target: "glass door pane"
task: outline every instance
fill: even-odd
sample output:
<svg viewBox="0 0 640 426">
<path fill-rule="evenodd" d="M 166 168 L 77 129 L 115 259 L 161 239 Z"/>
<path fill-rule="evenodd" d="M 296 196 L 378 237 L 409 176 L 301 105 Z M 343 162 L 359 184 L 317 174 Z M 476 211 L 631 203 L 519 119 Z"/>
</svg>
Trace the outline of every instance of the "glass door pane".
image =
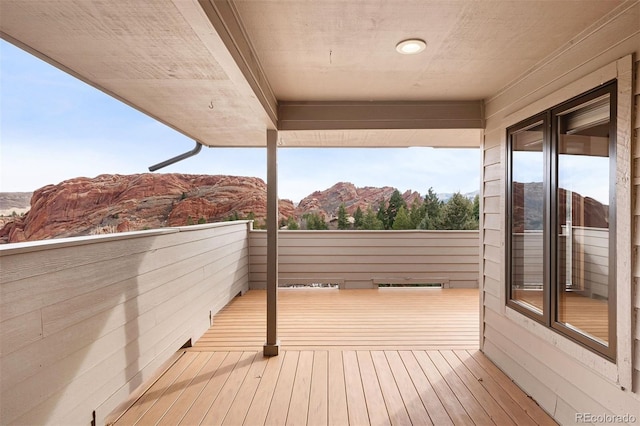
<svg viewBox="0 0 640 426">
<path fill-rule="evenodd" d="M 522 306 L 542 316 L 544 309 L 544 198 L 544 119 L 526 128 L 511 134 L 511 258 L 511 292 L 511 300 Z"/>
<path fill-rule="evenodd" d="M 557 321 L 571 329 L 603 345 L 609 345 L 609 304 L 610 284 L 609 273 L 610 265 L 609 252 L 610 236 L 609 232 L 610 178 L 610 160 L 609 156 L 610 136 L 609 94 L 587 102 L 557 116 L 558 132 L 557 161 L 557 238 L 556 243 Z"/>
</svg>

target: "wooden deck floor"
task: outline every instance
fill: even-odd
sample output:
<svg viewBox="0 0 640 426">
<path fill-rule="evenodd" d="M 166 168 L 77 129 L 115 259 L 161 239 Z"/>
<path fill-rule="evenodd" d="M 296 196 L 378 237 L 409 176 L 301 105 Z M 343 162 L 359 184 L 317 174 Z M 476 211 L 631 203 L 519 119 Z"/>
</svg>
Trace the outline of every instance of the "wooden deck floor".
<svg viewBox="0 0 640 426">
<path fill-rule="evenodd" d="M 279 293 L 279 336 L 283 349 L 294 350 L 339 348 L 344 349 L 408 349 L 473 349 L 479 347 L 479 302 L 477 289 L 386 288 L 375 290 L 296 289 L 282 289 Z M 193 346 L 197 349 L 210 350 L 261 350 L 266 337 L 266 296 L 264 291 L 252 290 L 235 300 L 216 315 L 209 331 Z"/>
<path fill-rule="evenodd" d="M 250 292 L 236 299 L 215 318 L 213 327 L 194 347 L 182 351 L 171 366 L 117 419 L 117 425 L 150 424 L 177 425 L 366 425 L 370 424 L 427 425 L 547 425 L 556 424 L 543 411 L 477 349 L 478 307 L 477 290 L 395 290 L 347 291 L 284 290 L 280 293 L 282 353 L 277 357 L 265 358 L 261 352 L 264 336 L 264 306 L 258 307 L 253 304 L 264 304 L 264 292 Z M 465 338 L 459 338 L 454 334 L 473 328 Z"/>
</svg>

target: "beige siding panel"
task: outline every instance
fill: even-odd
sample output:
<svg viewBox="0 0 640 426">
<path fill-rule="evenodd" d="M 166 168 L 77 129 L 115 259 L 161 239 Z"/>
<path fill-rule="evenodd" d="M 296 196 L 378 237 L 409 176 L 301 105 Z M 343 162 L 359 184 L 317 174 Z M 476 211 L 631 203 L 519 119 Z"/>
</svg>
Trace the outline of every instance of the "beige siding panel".
<svg viewBox="0 0 640 426">
<path fill-rule="evenodd" d="M 485 214 L 500 214 L 501 210 L 501 199 L 498 195 L 484 198 L 484 208 L 483 210 Z"/>
<path fill-rule="evenodd" d="M 635 323 L 634 347 L 633 376 L 633 391 L 640 396 L 640 278 L 640 258 L 639 254 L 640 246 L 640 234 L 636 225 L 632 230 L 634 234 L 634 238 L 632 238 L 632 277 L 634 288 L 632 288 L 632 294 L 636 294 L 633 303 Z M 631 151 L 634 158 L 631 179 L 635 186 L 632 190 L 632 207 L 634 215 L 634 223 L 637 225 L 640 221 L 640 148 L 638 139 L 640 136 L 640 60 L 635 63 L 635 73 L 633 93 L 635 101 L 633 102 L 635 110 L 635 116 L 633 124 L 634 130 L 631 135 L 632 139 L 631 146 L 636 148 Z M 636 53 L 636 59 L 640 55 Z"/>
<path fill-rule="evenodd" d="M 12 352 L 2 358 L 0 369 L 3 379 L 1 383 L 3 393 L 10 390 L 13 385 L 22 381 L 57 362 L 66 358 L 73 358 L 77 352 L 78 360 L 69 362 L 81 363 L 85 358 L 89 359 L 101 353 L 108 353 L 114 341 L 124 346 L 134 337 L 136 332 L 142 333 L 153 327 L 156 321 L 154 312 L 150 312 L 140 315 L 137 320 L 127 323 L 119 318 L 111 319 L 115 317 L 122 317 L 118 313 L 104 312 L 92 318 L 75 325 L 74 327 L 36 341 L 29 345 L 24 350 Z M 131 308 L 127 304 L 121 308 L 126 311 Z M 106 332 L 101 329 L 101 325 L 105 326 Z M 86 347 L 88 342 L 92 342 L 90 347 Z"/>
<path fill-rule="evenodd" d="M 489 276 L 485 275 L 484 278 L 484 291 L 489 294 L 493 295 L 494 297 L 499 298 L 501 294 L 501 289 L 502 285 L 500 281 L 493 278 Z"/>
<path fill-rule="evenodd" d="M 498 145 L 489 148 L 485 149 L 484 154 L 484 165 L 485 167 L 501 163 L 501 147 Z"/>
<path fill-rule="evenodd" d="M 493 340 L 488 339 L 485 341 L 483 351 L 487 357 L 517 384 L 520 383 L 526 384 L 526 386 L 519 385 L 521 389 L 530 396 L 535 395 L 532 399 L 545 411 L 553 417 L 556 398 L 553 391 L 540 380 L 540 378 L 519 366 L 522 361 L 516 358 L 517 354 L 508 352 L 504 350 L 493 342 Z"/>
<path fill-rule="evenodd" d="M 497 247 L 491 246 L 486 246 L 485 249 L 484 254 L 484 258 L 485 260 L 489 260 L 495 263 L 499 263 L 499 259 L 501 258 L 502 249 Z"/>
<path fill-rule="evenodd" d="M 204 225 L 158 232 L 138 233 L 58 242 L 2 248 L 2 305 L 11 309 L 3 326 L 18 319 L 25 319 L 23 328 L 16 328 L 14 333 L 24 334 L 24 345 L 1 355 L 0 366 L 2 381 L 2 424 L 75 423 L 90 424 L 92 413 L 96 409 L 98 423 L 104 423 L 104 417 L 186 342 L 198 338 L 210 326 L 210 317 L 236 295 L 248 289 L 249 265 L 248 222 L 236 222 L 220 225 Z M 37 266 L 37 274 L 25 267 L 31 262 Z M 15 304 L 5 306 L 5 296 Z"/>
<path fill-rule="evenodd" d="M 484 217 L 484 229 L 489 229 L 499 231 L 503 226 L 503 222 L 501 216 L 496 214 L 485 214 Z"/>
<path fill-rule="evenodd" d="M 494 164 L 488 165 L 484 167 L 484 182 L 492 181 L 501 179 L 504 173 L 500 163 L 496 163 Z"/>
<path fill-rule="evenodd" d="M 500 298 L 495 296 L 488 292 L 486 292 L 484 296 L 484 304 L 485 308 L 491 309 L 494 312 L 499 314 L 502 310 L 503 304 L 502 300 L 500 300 Z"/>
<path fill-rule="evenodd" d="M 384 256 L 379 247 L 374 246 L 364 247 L 357 247 L 357 253 L 354 253 L 355 248 L 352 246 L 348 247 L 342 246 L 325 246 L 321 245 L 311 248 L 298 245 L 296 246 L 279 247 L 279 256 L 283 257 L 290 256 L 302 256 L 306 255 L 315 256 L 331 256 L 335 257 L 354 256 Z M 406 256 L 427 256 L 431 258 L 434 256 L 442 255 L 444 249 L 440 246 L 426 244 L 423 246 L 398 246 L 394 247 L 394 255 L 399 257 Z M 465 256 L 472 256 L 478 254 L 478 246 L 473 244 L 477 241 L 468 240 L 468 245 L 462 246 L 458 245 L 452 246 L 455 247 L 456 255 Z M 251 254 L 257 256 L 265 256 L 267 252 L 267 248 L 263 246 L 255 246 L 251 248 Z"/>
<path fill-rule="evenodd" d="M 165 273 L 164 277 L 177 276 L 165 284 L 164 279 L 155 281 L 155 287 L 153 280 L 147 280 L 143 274 L 138 279 L 138 285 L 142 284 L 151 290 L 140 292 L 136 284 L 128 280 L 125 286 L 113 285 L 103 290 L 98 290 L 43 308 L 43 320 L 44 330 L 46 335 L 52 334 L 80 321 L 93 316 L 102 311 L 111 309 L 128 300 L 135 297 L 138 313 L 143 313 L 156 306 L 160 301 L 167 300 L 179 294 L 182 290 L 182 286 L 175 285 L 175 280 L 179 278 L 183 286 L 191 286 L 203 279 L 205 265 L 194 264 L 190 261 L 178 266 L 174 266 L 160 269 Z M 239 254 L 244 257 L 248 257 L 248 250 L 244 249 Z M 235 259 L 230 258 L 224 263 L 234 265 Z M 217 253 L 208 252 L 209 260 L 215 258 L 211 255 Z M 221 268 L 226 265 L 219 265 L 217 261 L 215 265 Z"/>
<path fill-rule="evenodd" d="M 484 245 L 489 245 L 495 247 L 502 247 L 501 234 L 500 230 L 485 229 L 483 230 L 484 240 Z M 499 258 L 494 260 L 499 261 Z"/>
<path fill-rule="evenodd" d="M 496 197 L 500 197 L 502 194 L 502 189 L 500 181 L 494 181 L 496 180 L 492 181 L 489 181 L 484 183 L 484 194 L 485 198 Z"/>
<path fill-rule="evenodd" d="M 339 283 L 346 288 L 372 287 L 375 280 L 383 282 L 387 279 L 394 283 L 423 281 L 428 282 L 442 282 L 451 287 L 476 287 L 479 276 L 479 247 L 477 231 L 285 231 L 281 231 L 279 237 L 279 276 L 282 281 L 306 283 L 315 281 Z M 253 230 L 250 234 L 251 272 L 251 288 L 264 288 L 266 277 L 266 232 Z"/>
<path fill-rule="evenodd" d="M 580 363 L 576 363 L 572 357 L 567 355 L 551 344 L 538 338 L 524 338 L 526 331 L 503 316 L 487 311 L 486 339 L 494 343 L 515 359 L 521 360 L 521 368 L 526 369 L 529 373 L 538 377 L 552 389 L 556 389 L 558 396 L 577 409 L 578 412 L 589 412 L 595 410 L 606 413 L 628 413 L 640 419 L 640 406 L 636 397 L 629 392 L 621 392 L 618 386 L 603 378 L 601 374 Z M 553 359 L 554 363 L 548 364 L 544 363 L 546 359 Z M 537 398 L 536 394 L 530 393 L 531 397 Z"/>
<path fill-rule="evenodd" d="M 616 300 L 617 317 L 616 321 L 617 333 L 617 345 L 618 363 L 621 367 L 618 371 L 618 382 L 625 388 L 632 389 L 633 361 L 633 340 L 631 336 L 634 325 L 632 299 L 634 290 L 632 280 L 633 259 L 629 247 L 631 243 L 632 222 L 629 217 L 633 209 L 632 198 L 632 184 L 633 180 L 631 175 L 632 159 L 632 133 L 633 110 L 634 104 L 632 95 L 633 79 L 633 64 L 631 56 L 627 56 L 617 61 L 618 81 L 617 112 L 616 159 L 616 227 L 617 236 L 615 249 L 616 253 L 616 279 L 617 283 Z M 636 54 L 640 53 L 640 28 L 637 24 L 640 20 L 640 2 L 637 2 L 636 13 Z"/>
<path fill-rule="evenodd" d="M 495 262 L 486 258 L 484 262 L 484 267 L 485 277 L 490 277 L 495 280 L 500 280 L 502 268 L 500 262 Z"/>
<path fill-rule="evenodd" d="M 640 78 L 637 77 L 640 75 L 640 68 L 639 70 L 640 64 L 640 60 L 636 57 L 635 69 L 636 77 L 634 80 L 634 85 L 633 94 L 637 96 L 640 95 Z M 636 128 L 640 127 L 640 122 L 636 121 Z"/>
<path fill-rule="evenodd" d="M 29 312 L 0 323 L 0 356 L 16 351 L 42 338 L 43 333 L 42 326 L 42 318 L 40 310 Z"/>
<path fill-rule="evenodd" d="M 109 258 L 105 255 L 97 255 L 93 263 L 74 264 L 68 256 L 66 260 L 71 266 L 66 269 L 58 269 L 52 273 L 36 275 L 29 274 L 26 278 L 16 277 L 16 281 L 3 281 L 2 296 L 0 303 L 0 318 L 5 321 L 17 312 L 26 312 L 42 308 L 106 286 L 130 279 L 136 279 L 143 274 L 168 265 L 176 266 L 192 257 L 207 251 L 212 247 L 209 241 L 199 239 L 190 244 L 177 244 L 171 240 L 169 245 L 161 247 L 156 244 L 147 252 Z M 19 256 L 2 257 L 2 266 L 20 266 L 26 262 Z M 233 235 L 222 234 L 220 244 L 225 245 Z M 118 261 L 118 268 L 113 267 L 113 261 Z M 169 234 L 168 238 L 175 240 L 174 234 Z M 83 250 L 66 249 L 71 252 Z M 31 252 L 29 258 L 33 257 Z"/>
</svg>

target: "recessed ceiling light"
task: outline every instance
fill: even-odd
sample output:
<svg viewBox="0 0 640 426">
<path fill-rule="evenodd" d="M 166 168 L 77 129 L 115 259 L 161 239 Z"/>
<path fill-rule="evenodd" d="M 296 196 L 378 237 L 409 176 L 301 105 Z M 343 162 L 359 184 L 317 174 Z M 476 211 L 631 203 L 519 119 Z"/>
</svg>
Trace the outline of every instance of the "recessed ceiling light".
<svg viewBox="0 0 640 426">
<path fill-rule="evenodd" d="M 422 52 L 426 47 L 426 41 L 419 39 L 408 39 L 398 43 L 396 46 L 396 49 L 399 53 L 409 55 L 416 54 Z"/>
</svg>

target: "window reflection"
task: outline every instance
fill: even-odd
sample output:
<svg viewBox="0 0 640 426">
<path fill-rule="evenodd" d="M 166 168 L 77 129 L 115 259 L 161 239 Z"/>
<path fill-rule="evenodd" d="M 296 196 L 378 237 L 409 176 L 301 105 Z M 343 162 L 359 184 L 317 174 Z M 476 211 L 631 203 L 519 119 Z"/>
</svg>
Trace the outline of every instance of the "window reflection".
<svg viewBox="0 0 640 426">
<path fill-rule="evenodd" d="M 539 122 L 522 131 L 512 135 L 512 177 L 511 210 L 512 214 L 511 227 L 511 299 L 541 315 L 544 307 L 543 293 L 543 285 L 544 281 L 543 270 L 544 243 L 543 238 L 544 196 L 543 185 L 544 167 L 543 144 L 544 129 L 543 122 Z"/>
<path fill-rule="evenodd" d="M 558 322 L 605 345 L 609 342 L 609 264 L 609 178 L 610 174 L 609 147 L 609 96 L 605 95 L 564 113 L 558 117 L 558 155 L 557 176 L 558 180 L 557 205 L 557 265 L 556 269 L 558 298 L 557 315 Z"/>
</svg>

